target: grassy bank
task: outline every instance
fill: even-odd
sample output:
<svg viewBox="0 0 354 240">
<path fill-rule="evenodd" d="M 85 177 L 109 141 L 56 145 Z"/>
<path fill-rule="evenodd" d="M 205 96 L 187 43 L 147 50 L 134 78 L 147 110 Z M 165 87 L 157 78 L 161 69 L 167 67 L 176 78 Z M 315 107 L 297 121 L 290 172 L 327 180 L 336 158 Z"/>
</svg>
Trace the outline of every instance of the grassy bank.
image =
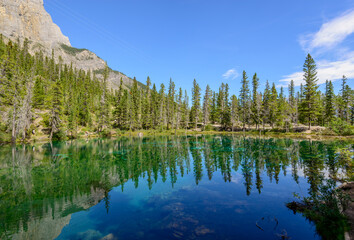
<svg viewBox="0 0 354 240">
<path fill-rule="evenodd" d="M 336 140 L 340 139 L 347 140 L 354 140 L 354 136 L 327 135 L 319 132 L 284 132 L 277 130 L 255 130 L 255 129 L 243 131 L 221 131 L 213 130 L 203 131 L 199 129 L 195 130 L 196 129 L 162 130 L 147 130 L 125 131 L 114 129 L 109 130 L 107 129 L 100 133 L 95 132 L 84 128 L 79 130 L 75 136 L 69 134 L 63 133 L 56 140 L 83 139 L 105 138 L 126 137 L 138 137 L 161 136 L 174 136 L 197 135 L 224 135 L 247 136 L 260 137 L 283 138 L 305 139 L 324 140 Z M 31 135 L 31 137 L 24 140 L 25 141 L 18 140 L 17 143 L 50 142 L 49 135 L 39 131 L 35 134 Z M 10 135 L 2 132 L 0 139 L 0 144 L 9 144 L 11 141 Z"/>
</svg>

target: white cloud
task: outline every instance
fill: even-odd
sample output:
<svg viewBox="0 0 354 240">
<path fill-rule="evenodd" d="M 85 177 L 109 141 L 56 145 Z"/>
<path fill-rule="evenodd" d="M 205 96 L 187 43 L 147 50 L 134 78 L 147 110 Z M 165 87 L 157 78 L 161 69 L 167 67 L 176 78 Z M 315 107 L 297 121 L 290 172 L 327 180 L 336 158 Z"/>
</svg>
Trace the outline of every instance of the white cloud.
<svg viewBox="0 0 354 240">
<path fill-rule="evenodd" d="M 319 61 L 317 64 L 317 70 L 318 84 L 326 83 L 326 80 L 337 80 L 341 79 L 344 74 L 348 79 L 354 79 L 354 53 L 349 55 L 348 53 L 349 57 L 343 60 L 334 61 L 330 62 L 326 61 Z M 295 85 L 298 86 L 302 83 L 304 83 L 303 78 L 303 72 L 296 72 L 291 74 L 284 76 L 284 78 L 279 81 L 288 83 L 286 84 L 281 84 L 281 86 L 287 85 L 291 80 L 294 80 Z"/>
<path fill-rule="evenodd" d="M 336 18 L 335 18 L 328 22 L 323 24 L 318 32 L 300 37 L 300 43 L 306 51 L 311 51 L 317 48 L 330 48 L 335 46 L 342 42 L 345 38 L 354 32 L 354 10 L 346 13 Z"/>
<path fill-rule="evenodd" d="M 238 77 L 239 75 L 239 74 L 235 68 L 231 69 L 230 69 L 222 75 L 223 78 L 227 80 L 229 79 L 233 79 L 232 80 Z"/>
<path fill-rule="evenodd" d="M 354 32 L 354 10 L 352 10 L 323 24 L 318 32 L 300 37 L 300 44 L 306 52 L 315 50 L 315 49 L 331 54 L 329 55 L 341 56 L 340 60 L 335 58 L 333 61 L 323 60 L 323 59 L 316 62 L 317 66 L 317 70 L 318 84 L 325 83 L 326 80 L 340 80 L 344 74 L 349 79 L 354 79 L 354 53 L 353 49 L 338 46 L 335 50 L 333 47 L 337 46 L 346 38 Z M 294 80 L 295 85 L 298 86 L 302 83 L 304 83 L 303 78 L 303 72 L 296 72 L 285 76 L 280 80 L 281 84 L 278 86 L 287 86 L 290 81 Z"/>
</svg>

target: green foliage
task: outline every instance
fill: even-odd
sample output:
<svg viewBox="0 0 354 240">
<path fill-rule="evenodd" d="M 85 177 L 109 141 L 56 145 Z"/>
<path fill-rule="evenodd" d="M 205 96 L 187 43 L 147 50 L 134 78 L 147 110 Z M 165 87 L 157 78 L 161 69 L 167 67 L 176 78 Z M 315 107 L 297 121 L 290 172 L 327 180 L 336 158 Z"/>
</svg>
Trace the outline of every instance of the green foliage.
<svg viewBox="0 0 354 240">
<path fill-rule="evenodd" d="M 84 51 L 88 49 L 80 49 L 76 48 L 63 44 L 61 44 L 62 49 L 67 53 L 74 56 L 79 53 L 83 52 Z"/>
<path fill-rule="evenodd" d="M 215 129 L 212 125 L 208 124 L 204 127 L 204 131 L 214 131 Z"/>
<path fill-rule="evenodd" d="M 306 116 L 305 120 L 308 124 L 309 125 L 309 129 L 311 129 L 311 125 L 314 121 L 316 117 L 318 104 L 317 104 L 316 100 L 317 90 L 318 88 L 317 83 L 318 77 L 317 79 L 317 74 L 316 65 L 314 59 L 310 56 L 312 55 L 308 54 L 305 61 L 303 68 L 305 84 L 303 93 L 304 97 L 302 104 L 302 110 L 304 115 Z"/>
<path fill-rule="evenodd" d="M 58 141 L 67 140 L 67 137 L 64 130 L 62 129 L 61 129 L 57 130 L 57 131 L 53 133 L 52 137 L 52 141 Z"/>
<path fill-rule="evenodd" d="M 354 181 L 354 152 L 347 148 L 340 148 L 338 154 L 338 162 L 345 172 L 345 180 L 352 181 Z"/>
<path fill-rule="evenodd" d="M 337 119 L 332 120 L 329 125 L 329 128 L 333 131 L 339 135 L 345 136 L 354 135 L 354 126 L 349 124 L 345 121 L 339 118 L 335 118 Z"/>
<path fill-rule="evenodd" d="M 313 195 L 310 197 L 305 197 L 301 198 L 298 194 L 294 194 L 294 196 L 300 199 L 301 203 L 292 202 L 286 205 L 295 212 L 298 211 L 302 213 L 305 217 L 312 221 L 316 223 L 316 229 L 319 234 L 324 239 L 333 240 L 338 239 L 344 239 L 344 233 L 349 230 L 349 225 L 346 218 L 343 213 L 348 205 L 350 199 L 348 195 L 344 193 L 341 189 L 336 188 L 336 183 L 332 180 L 327 180 L 325 183 L 323 182 L 320 184 L 318 193 Z M 341 210 L 339 206 L 341 206 Z"/>
</svg>

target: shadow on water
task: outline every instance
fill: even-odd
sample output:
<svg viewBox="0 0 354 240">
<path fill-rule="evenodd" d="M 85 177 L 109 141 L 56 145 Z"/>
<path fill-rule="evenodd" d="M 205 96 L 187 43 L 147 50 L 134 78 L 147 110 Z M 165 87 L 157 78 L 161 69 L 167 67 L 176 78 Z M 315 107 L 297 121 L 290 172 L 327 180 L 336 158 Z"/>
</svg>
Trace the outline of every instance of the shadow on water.
<svg viewBox="0 0 354 240">
<path fill-rule="evenodd" d="M 39 145 L 4 146 L 0 148 L 0 235 L 1 239 L 157 239 L 283 239 L 289 236 L 293 239 L 318 239 L 312 224 L 297 215 L 293 215 L 283 204 L 292 197 L 292 193 L 301 190 L 303 195 L 310 195 L 316 193 L 323 177 L 339 177 L 345 175 L 345 167 L 338 161 L 337 150 L 344 147 L 353 148 L 350 143 L 342 141 L 322 142 L 285 139 L 272 139 L 208 136 L 188 136 L 182 137 L 122 138 L 115 140 L 79 140 Z"/>
</svg>

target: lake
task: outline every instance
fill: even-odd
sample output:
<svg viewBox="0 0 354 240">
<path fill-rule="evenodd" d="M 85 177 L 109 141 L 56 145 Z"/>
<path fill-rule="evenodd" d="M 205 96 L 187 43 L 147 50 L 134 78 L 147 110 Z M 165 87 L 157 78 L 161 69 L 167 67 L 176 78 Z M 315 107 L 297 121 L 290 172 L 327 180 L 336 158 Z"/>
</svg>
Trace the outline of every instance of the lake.
<svg viewBox="0 0 354 240">
<path fill-rule="evenodd" d="M 231 136 L 171 136 L 165 137 L 131 138 L 84 140 L 28 145 L 0 146 L 0 239 L 220 239 L 281 239 L 287 237 L 293 239 L 322 239 L 316 232 L 316 226 L 299 214 L 295 214 L 284 205 L 295 199 L 294 192 L 304 197 L 317 191 L 323 178 L 342 175 L 344 170 L 338 160 L 337 148 L 354 147 L 347 142 L 338 140 L 327 142 L 304 140 L 256 138 Z"/>
</svg>

